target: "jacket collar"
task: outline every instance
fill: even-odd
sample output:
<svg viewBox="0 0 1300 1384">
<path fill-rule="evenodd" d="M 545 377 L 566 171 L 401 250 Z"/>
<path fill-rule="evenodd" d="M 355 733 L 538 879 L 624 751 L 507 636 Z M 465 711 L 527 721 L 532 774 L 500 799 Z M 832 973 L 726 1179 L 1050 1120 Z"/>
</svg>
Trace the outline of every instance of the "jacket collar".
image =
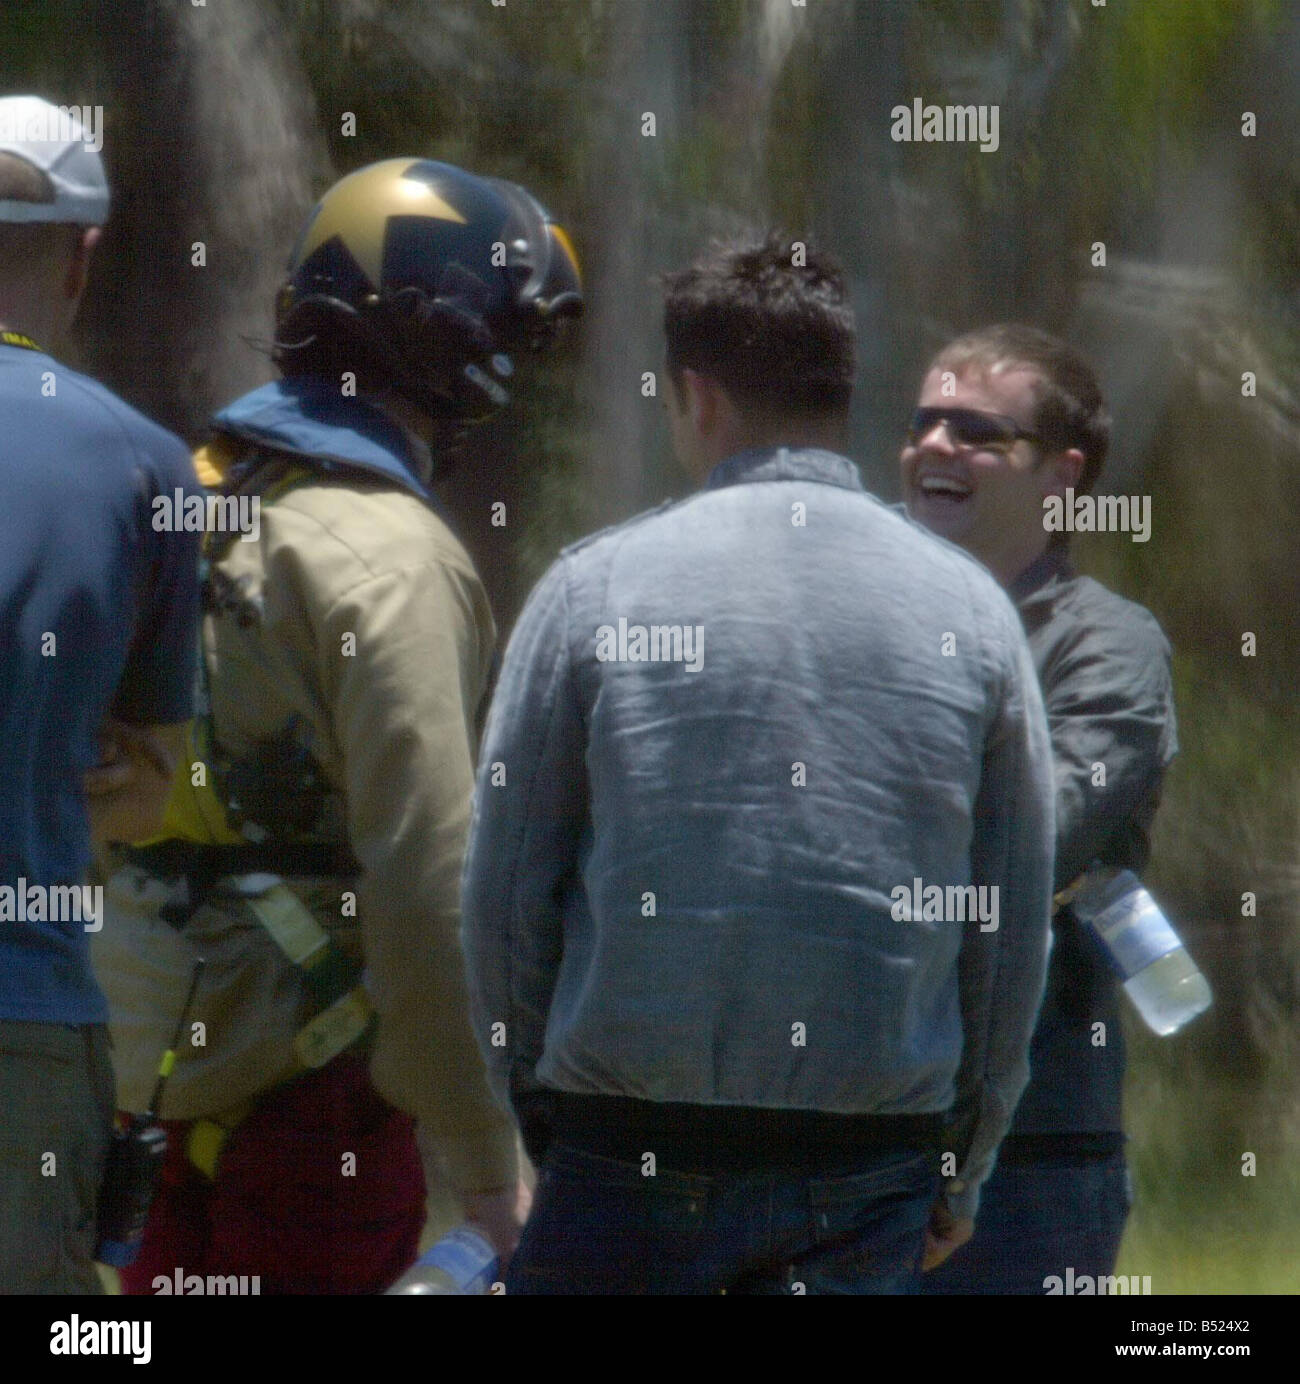
<svg viewBox="0 0 1300 1384">
<path fill-rule="evenodd" d="M 856 465 L 844 456 L 821 449 L 795 449 L 780 447 L 748 449 L 730 456 L 713 468 L 705 482 L 704 489 L 712 489 L 755 482 L 797 480 L 818 482 L 860 491 L 864 488 Z"/>
<path fill-rule="evenodd" d="M 419 476 L 419 464 L 402 429 L 379 408 L 363 400 L 341 396 L 336 383 L 317 377 L 304 376 L 276 381 L 241 397 L 214 416 L 213 425 L 218 431 L 291 454 L 323 470 L 357 469 L 392 480 L 433 505 L 434 497 Z"/>
<path fill-rule="evenodd" d="M 1056 579 L 1067 582 L 1075 575 L 1068 550 L 1063 547 L 1046 550 L 1017 576 L 1007 589 L 1009 597 L 1018 607 L 1036 595 Z"/>
</svg>

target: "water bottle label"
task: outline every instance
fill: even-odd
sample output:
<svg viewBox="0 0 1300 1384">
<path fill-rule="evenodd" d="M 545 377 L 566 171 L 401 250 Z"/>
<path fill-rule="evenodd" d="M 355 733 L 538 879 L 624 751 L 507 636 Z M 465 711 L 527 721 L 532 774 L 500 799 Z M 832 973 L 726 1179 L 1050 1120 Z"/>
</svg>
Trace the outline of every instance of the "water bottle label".
<svg viewBox="0 0 1300 1384">
<path fill-rule="evenodd" d="M 140 1240 L 130 1241 L 110 1240 L 101 1242 L 96 1246 L 95 1257 L 97 1262 L 112 1268 L 125 1268 L 134 1264 L 141 1246 Z"/>
<path fill-rule="evenodd" d="M 476 1232 L 462 1227 L 451 1232 L 429 1249 L 417 1262 L 422 1265 L 440 1268 L 450 1276 L 464 1294 L 486 1293 L 494 1278 L 497 1264 L 496 1255 L 486 1240 Z"/>
<path fill-rule="evenodd" d="M 1127 980 L 1164 956 L 1180 948 L 1182 944 L 1172 926 L 1152 897 L 1144 888 L 1138 887 L 1111 905 L 1093 919 L 1093 926 L 1107 946 L 1123 977 Z"/>
</svg>

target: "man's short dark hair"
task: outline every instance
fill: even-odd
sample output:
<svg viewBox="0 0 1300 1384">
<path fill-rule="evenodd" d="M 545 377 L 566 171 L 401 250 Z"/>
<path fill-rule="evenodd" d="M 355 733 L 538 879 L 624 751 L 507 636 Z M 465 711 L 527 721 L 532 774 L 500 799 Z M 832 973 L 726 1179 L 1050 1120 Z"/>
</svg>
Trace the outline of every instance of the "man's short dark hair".
<svg viewBox="0 0 1300 1384">
<path fill-rule="evenodd" d="M 833 259 L 776 233 L 714 242 L 687 268 L 665 275 L 664 323 L 668 371 L 678 390 L 684 368 L 712 378 L 724 388 L 738 408 L 763 420 L 844 420 L 850 407 L 855 370 L 855 320 L 840 268 Z"/>
<path fill-rule="evenodd" d="M 946 345 L 931 363 L 930 370 L 961 372 L 972 367 L 985 372 L 1019 365 L 1033 370 L 1041 377 L 1036 388 L 1035 416 L 1030 422 L 1050 452 L 1077 448 L 1084 456 L 1084 467 L 1074 488 L 1078 494 L 1090 492 L 1101 470 L 1109 445 L 1111 420 L 1094 371 L 1081 354 L 1063 340 L 1037 328 L 1019 324 L 998 324 L 966 333 Z"/>
<path fill-rule="evenodd" d="M 21 283 L 35 275 L 39 275 L 71 256 L 76 240 L 81 234 L 82 227 L 63 223 L 27 222 L 0 222 L 0 283 Z M 26 202 L 38 205 L 54 204 L 56 190 L 47 174 L 25 159 L 8 152 L 0 152 L 0 201 Z"/>
</svg>

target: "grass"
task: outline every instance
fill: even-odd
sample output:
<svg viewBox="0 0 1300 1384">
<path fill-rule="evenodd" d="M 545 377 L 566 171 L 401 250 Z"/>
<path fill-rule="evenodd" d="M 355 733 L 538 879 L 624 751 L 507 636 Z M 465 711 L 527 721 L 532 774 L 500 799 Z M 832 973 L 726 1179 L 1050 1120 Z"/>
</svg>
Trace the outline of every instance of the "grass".
<svg viewBox="0 0 1300 1384">
<path fill-rule="evenodd" d="M 1249 1079 L 1210 1060 L 1190 1043 L 1188 1039 L 1161 1039 L 1133 1031 L 1126 1111 L 1136 1200 L 1116 1272 L 1151 1276 L 1153 1294 L 1300 1294 L 1300 1105 L 1295 1096 L 1295 1077 L 1278 1061 Z M 1255 1176 L 1243 1176 L 1243 1154 L 1255 1154 Z"/>
</svg>

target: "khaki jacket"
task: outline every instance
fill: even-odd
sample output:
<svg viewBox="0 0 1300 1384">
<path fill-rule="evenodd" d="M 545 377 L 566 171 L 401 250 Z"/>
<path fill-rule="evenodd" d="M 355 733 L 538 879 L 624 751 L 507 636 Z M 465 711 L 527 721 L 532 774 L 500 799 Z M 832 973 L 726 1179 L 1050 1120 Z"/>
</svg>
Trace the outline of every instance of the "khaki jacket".
<svg viewBox="0 0 1300 1384">
<path fill-rule="evenodd" d="M 459 1190 L 480 1190 L 510 1184 L 518 1174 L 513 1127 L 489 1094 L 482 1059 L 471 1029 L 459 933 L 461 869 L 470 816 L 477 715 L 487 687 L 496 633 L 486 596 L 467 554 L 443 520 L 411 493 L 362 477 L 309 473 L 261 507 L 258 541 L 233 541 L 213 564 L 224 590 L 238 592 L 243 618 L 229 608 L 205 615 L 203 636 L 217 740 L 226 754 L 238 759 L 281 732 L 295 713 L 310 730 L 312 752 L 344 809 L 340 828 L 362 870 L 358 879 L 288 881 L 345 950 L 360 953 L 377 1021 L 371 1051 L 372 1080 L 386 1100 L 415 1116 Z M 223 1015 L 247 1054 L 283 1050 L 296 1001 L 292 985 L 231 975 L 226 995 L 208 999 L 207 1012 Z M 239 839 L 190 793 L 190 773 L 176 783 L 166 833 L 222 842 Z M 173 1083 L 201 1083 L 205 1055 L 194 1050 L 178 1065 Z"/>
</svg>

